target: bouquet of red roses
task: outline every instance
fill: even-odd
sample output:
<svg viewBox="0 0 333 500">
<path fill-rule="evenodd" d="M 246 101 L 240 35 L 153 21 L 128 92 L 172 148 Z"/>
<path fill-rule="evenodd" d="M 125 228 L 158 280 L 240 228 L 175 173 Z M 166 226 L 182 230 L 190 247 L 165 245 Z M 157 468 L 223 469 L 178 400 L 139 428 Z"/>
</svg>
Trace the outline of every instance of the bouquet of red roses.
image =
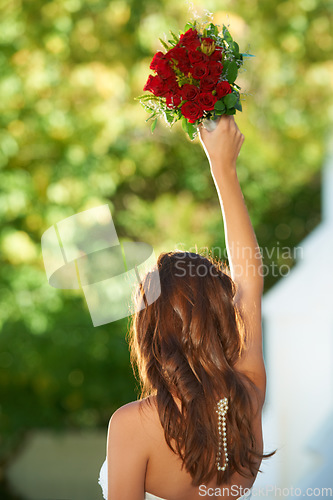
<svg viewBox="0 0 333 500">
<path fill-rule="evenodd" d="M 200 26 L 195 22 L 186 24 L 185 33 L 178 36 L 171 32 L 172 38 L 167 43 L 160 39 L 166 53 L 160 51 L 155 54 L 150 65 L 155 74 L 149 76 L 143 90 L 151 93 L 137 98 L 148 112 L 152 113 L 147 120 L 153 119 L 151 130 L 155 129 L 158 116 L 163 116 L 171 127 L 177 120 L 182 120 L 183 129 L 187 132 L 192 141 L 197 133 L 197 125 L 207 120 L 215 120 L 221 115 L 226 114 L 230 115 L 242 110 L 240 99 L 240 88 L 235 82 L 239 69 L 243 63 L 243 57 L 252 55 L 240 53 L 238 44 L 234 41 L 227 27 L 223 25 L 221 34 L 218 27 L 212 23 Z"/>
</svg>

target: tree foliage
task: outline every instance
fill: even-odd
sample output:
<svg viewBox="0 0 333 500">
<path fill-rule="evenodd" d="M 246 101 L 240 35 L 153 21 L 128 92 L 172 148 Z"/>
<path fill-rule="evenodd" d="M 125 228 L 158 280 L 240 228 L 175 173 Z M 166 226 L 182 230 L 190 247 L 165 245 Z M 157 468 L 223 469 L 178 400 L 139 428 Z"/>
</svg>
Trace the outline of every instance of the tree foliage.
<svg viewBox="0 0 333 500">
<path fill-rule="evenodd" d="M 171 130 L 159 123 L 152 134 L 144 111 L 134 98 L 142 93 L 152 54 L 161 47 L 158 38 L 171 30 L 177 32 L 192 15 L 183 3 L 175 1 L 71 0 L 23 2 L 13 0 L 2 2 L 0 16 L 0 67 L 0 206 L 1 228 L 0 244 L 2 259 L 0 270 L 0 423 L 1 429 L 0 454 L 4 464 L 26 430 L 35 427 L 69 428 L 105 425 L 114 409 L 137 396 L 125 340 L 127 319 L 94 329 L 82 296 L 78 292 L 57 290 L 48 286 L 41 256 L 41 236 L 52 224 L 86 209 L 108 203 L 120 239 L 144 241 L 153 245 L 155 253 L 173 248 L 219 248 L 226 259 L 222 221 L 217 197 L 206 159 L 199 143 L 190 143 L 178 124 Z M 320 175 L 328 126 L 332 119 L 331 91 L 333 67 L 331 57 L 333 49 L 332 10 L 326 1 L 310 0 L 224 2 L 224 12 L 219 1 L 197 2 L 214 13 L 214 23 L 230 23 L 229 28 L 241 49 L 255 55 L 238 76 L 247 95 L 237 122 L 246 139 L 239 158 L 238 172 L 244 195 L 263 255 L 265 264 L 293 265 L 294 260 L 274 253 L 278 245 L 292 248 L 320 222 Z M 265 278 L 266 290 L 282 276 L 269 272 Z"/>
</svg>

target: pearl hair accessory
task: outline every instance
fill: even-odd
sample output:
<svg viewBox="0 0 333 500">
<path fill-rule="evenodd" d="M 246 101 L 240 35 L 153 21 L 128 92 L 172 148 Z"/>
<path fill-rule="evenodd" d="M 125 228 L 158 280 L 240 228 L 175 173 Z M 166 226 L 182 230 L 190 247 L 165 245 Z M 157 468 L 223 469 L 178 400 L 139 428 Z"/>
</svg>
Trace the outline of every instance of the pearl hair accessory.
<svg viewBox="0 0 333 500">
<path fill-rule="evenodd" d="M 218 425 L 219 437 L 218 452 L 216 460 L 216 466 L 219 471 L 225 471 L 228 465 L 228 460 L 229 462 L 227 450 L 226 425 L 226 415 L 228 408 L 228 400 L 225 396 L 225 398 L 219 400 L 217 404 L 218 409 L 216 411 L 218 414 Z M 223 446 L 225 459 L 223 467 L 220 464 L 222 446 L 222 442 L 223 440 Z"/>
</svg>

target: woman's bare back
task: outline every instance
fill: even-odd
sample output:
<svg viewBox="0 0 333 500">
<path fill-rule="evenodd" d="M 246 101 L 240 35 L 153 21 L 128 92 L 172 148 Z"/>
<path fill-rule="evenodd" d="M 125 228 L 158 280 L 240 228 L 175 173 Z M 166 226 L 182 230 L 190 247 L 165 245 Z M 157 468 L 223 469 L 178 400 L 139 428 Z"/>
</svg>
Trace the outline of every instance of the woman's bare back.
<svg viewBox="0 0 333 500">
<path fill-rule="evenodd" d="M 156 396 L 150 396 L 136 403 L 143 406 L 143 411 L 140 412 L 141 418 L 141 427 L 148 449 L 148 459 L 145 482 L 145 491 L 155 495 L 164 499 L 173 500 L 201 500 L 204 498 L 231 498 L 236 499 L 243 495 L 246 490 L 250 489 L 254 482 L 255 478 L 246 478 L 237 473 L 233 474 L 231 480 L 228 485 L 216 486 L 216 478 L 207 485 L 194 486 L 190 485 L 192 480 L 190 475 L 185 469 L 181 470 L 182 462 L 179 456 L 172 452 L 166 443 L 164 435 L 164 431 L 159 419 L 156 402 Z M 252 426 L 257 444 L 258 451 L 262 453 L 262 438 L 261 407 Z M 180 401 L 175 398 L 175 401 L 180 409 Z M 149 398 L 152 404 L 148 404 Z"/>
</svg>

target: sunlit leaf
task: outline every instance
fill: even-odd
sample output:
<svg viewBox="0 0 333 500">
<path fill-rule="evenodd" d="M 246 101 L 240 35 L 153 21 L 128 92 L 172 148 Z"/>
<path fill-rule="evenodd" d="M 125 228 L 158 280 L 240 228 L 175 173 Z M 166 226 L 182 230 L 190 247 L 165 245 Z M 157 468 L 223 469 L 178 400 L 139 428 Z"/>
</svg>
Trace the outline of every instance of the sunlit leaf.
<svg viewBox="0 0 333 500">
<path fill-rule="evenodd" d="M 231 94 L 227 94 L 223 99 L 225 104 L 228 109 L 229 111 L 229 109 L 234 107 L 238 99 L 237 95 L 234 93 L 229 93 Z"/>
<path fill-rule="evenodd" d="M 151 131 L 152 133 L 155 129 L 157 124 L 157 118 L 155 118 L 152 123 L 151 126 Z"/>
</svg>

